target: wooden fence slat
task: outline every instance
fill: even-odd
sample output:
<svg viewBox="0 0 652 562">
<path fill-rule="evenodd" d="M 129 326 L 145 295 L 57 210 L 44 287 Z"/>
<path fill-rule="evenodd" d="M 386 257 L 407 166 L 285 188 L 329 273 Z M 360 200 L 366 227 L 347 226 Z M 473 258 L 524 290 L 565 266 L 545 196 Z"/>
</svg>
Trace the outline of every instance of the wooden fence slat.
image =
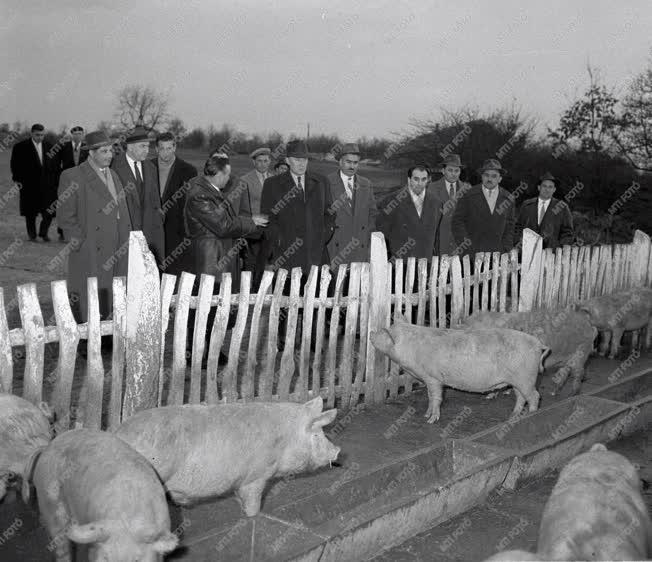
<svg viewBox="0 0 652 562">
<path fill-rule="evenodd" d="M 481 285 L 482 289 L 481 300 L 481 310 L 488 310 L 489 300 L 489 284 L 491 273 L 490 269 L 491 267 L 491 258 L 492 254 L 490 252 L 486 252 L 484 255 L 482 271 L 482 278 Z"/>
<path fill-rule="evenodd" d="M 519 275 L 520 267 L 518 250 L 515 248 L 510 251 L 510 258 L 511 280 L 510 286 L 511 294 L 511 312 L 517 312 L 519 304 Z"/>
<path fill-rule="evenodd" d="M 238 399 L 238 369 L 242 355 L 241 350 L 241 346 L 242 340 L 246 326 L 249 309 L 249 301 L 252 271 L 242 271 L 240 281 L 240 289 L 238 297 L 239 302 L 235 325 L 232 330 L 227 364 L 222 375 L 222 392 L 223 400 L 227 402 L 236 402 Z M 253 380 L 251 385 L 247 384 L 247 388 L 251 390 L 251 395 L 242 395 L 243 400 L 246 401 L 253 398 Z"/>
<path fill-rule="evenodd" d="M 464 306 L 462 316 L 467 318 L 470 314 L 471 308 L 471 281 L 472 277 L 471 268 L 470 256 L 467 254 L 465 254 L 462 259 L 463 271 L 463 284 L 464 302 Z"/>
<path fill-rule="evenodd" d="M 432 259 L 428 286 L 430 291 L 429 298 L 429 323 L 431 327 L 437 327 L 437 310 L 436 306 L 438 296 L 439 256 L 433 256 Z"/>
<path fill-rule="evenodd" d="M 50 402 L 55 415 L 57 428 L 64 430 L 70 429 L 71 404 L 72 390 L 79 337 L 79 331 L 70 304 L 66 281 L 61 280 L 51 282 L 52 301 L 59 338 L 59 352 L 56 375 L 56 379 L 52 393 Z M 0 290 L 0 305 L 2 294 Z"/>
<path fill-rule="evenodd" d="M 600 257 L 602 264 L 601 268 L 602 272 L 602 290 L 601 294 L 610 294 L 613 290 L 613 262 L 612 245 L 606 245 L 601 247 Z"/>
<path fill-rule="evenodd" d="M 442 329 L 447 328 L 447 324 L 446 317 L 447 313 L 446 300 L 446 291 L 448 283 L 448 275 L 450 267 L 450 257 L 446 255 L 442 255 L 440 258 L 440 266 L 438 282 L 438 322 L 437 327 Z"/>
<path fill-rule="evenodd" d="M 519 311 L 527 311 L 531 310 L 536 300 L 538 288 L 540 269 L 542 266 L 542 238 L 536 233 L 530 229 L 526 228 L 523 232 L 522 254 L 521 267 L 521 277 L 519 297 Z"/>
<path fill-rule="evenodd" d="M 578 273 L 579 279 L 578 283 L 579 289 L 578 300 L 584 300 L 586 296 L 590 273 L 590 247 L 584 246 L 580 246 L 578 261 L 578 265 L 579 269 Z"/>
<path fill-rule="evenodd" d="M 256 380 L 258 372 L 259 333 L 264 333 L 261 327 L 264 300 L 272 284 L 274 276 L 274 271 L 264 271 L 256 297 L 251 320 L 246 363 L 243 384 L 243 395 L 262 396 L 261 381 L 261 376 Z M 244 381 L 250 381 L 253 386 L 251 389 L 244 387 L 251 383 Z"/>
<path fill-rule="evenodd" d="M 302 402 L 307 401 L 308 395 L 310 372 L 310 354 L 316 289 L 317 285 L 319 269 L 314 264 L 310 269 L 307 281 L 304 288 L 301 341 L 299 360 L 299 375 L 295 387 L 295 392 L 297 392 Z"/>
<path fill-rule="evenodd" d="M 349 403 L 349 407 L 355 406 L 358 402 L 363 385 L 366 372 L 367 340 L 366 336 L 367 332 L 369 315 L 370 275 L 370 263 L 363 263 L 361 271 L 360 296 L 360 308 L 359 347 L 357 357 L 355 378 L 352 383 L 352 389 Z M 425 265 L 427 268 L 427 259 Z"/>
<path fill-rule="evenodd" d="M 394 263 L 394 312 L 393 317 L 394 321 L 403 314 L 403 298 L 404 294 L 403 287 L 404 276 L 403 271 L 403 259 L 397 259 Z M 400 366 L 398 363 L 392 361 L 390 364 L 390 377 L 387 383 L 390 398 L 395 398 L 398 394 Z"/>
<path fill-rule="evenodd" d="M 647 286 L 648 278 L 648 264 L 652 263 L 650 254 L 652 246 L 650 236 L 640 230 L 636 230 L 634 236 L 631 260 L 632 264 L 632 286 Z"/>
<path fill-rule="evenodd" d="M 619 244 L 613 244 L 613 251 L 611 263 L 609 265 L 611 276 L 611 289 L 615 292 L 619 291 L 620 287 L 620 278 L 622 265 L 621 260 L 621 248 Z"/>
<path fill-rule="evenodd" d="M 406 264 L 406 281 L 404 290 L 405 308 L 405 315 L 409 323 L 413 323 L 413 302 L 414 286 L 416 267 L 416 257 L 408 257 Z"/>
<path fill-rule="evenodd" d="M 567 245 L 562 247 L 561 251 L 562 253 L 562 269 L 560 290 L 559 299 L 559 305 L 564 307 L 568 304 L 568 300 L 570 283 L 570 246 Z"/>
<path fill-rule="evenodd" d="M 425 317 L 427 298 L 427 287 L 428 281 L 427 276 L 428 266 L 428 262 L 427 258 L 420 258 L 418 262 L 418 292 L 417 315 L 416 324 L 422 327 L 425 323 Z"/>
<path fill-rule="evenodd" d="M 88 303 L 88 323 L 87 356 L 85 375 L 79 399 L 79 415 L 75 426 L 98 431 L 101 427 L 102 405 L 104 380 L 104 373 L 101 349 L 100 316 L 97 277 L 89 277 L 87 281 Z"/>
<path fill-rule="evenodd" d="M 45 338 L 44 323 L 35 284 L 30 283 L 17 286 L 19 310 L 25 336 L 25 367 L 23 387 L 23 398 L 36 405 L 42 400 L 42 391 L 43 383 Z"/>
<path fill-rule="evenodd" d="M 501 312 L 507 312 L 507 288 L 509 276 L 509 253 L 503 253 L 500 258 L 500 287 L 499 306 L 498 310 Z"/>
<path fill-rule="evenodd" d="M 497 310 L 498 294 L 498 285 L 500 277 L 500 264 L 501 256 L 500 252 L 492 252 L 491 269 L 491 293 L 490 310 L 495 311 Z"/>
<path fill-rule="evenodd" d="M 459 255 L 454 255 L 451 259 L 451 282 L 452 286 L 451 305 L 451 310 L 450 327 L 456 326 L 463 314 L 464 304 L 464 295 L 462 279 L 461 263 Z"/>
<path fill-rule="evenodd" d="M 261 393 L 264 401 L 268 401 L 272 399 L 276 358 L 278 351 L 277 344 L 278 338 L 279 318 L 281 313 L 280 304 L 286 282 L 288 271 L 281 268 L 275 273 L 275 283 L 273 297 L 270 307 L 269 316 L 267 342 L 267 352 L 265 356 L 265 360 L 262 378 Z M 283 312 L 284 316 L 287 313 Z"/>
<path fill-rule="evenodd" d="M 193 404 L 199 404 L 201 400 L 202 362 L 204 356 L 206 343 L 206 326 L 210 310 L 215 281 L 214 275 L 201 274 L 200 279 L 197 304 L 195 310 L 195 318 L 193 334 L 189 396 L 188 403 Z"/>
<path fill-rule="evenodd" d="M 542 248 L 541 257 L 541 264 L 539 270 L 539 278 L 537 286 L 535 306 L 539 308 L 544 306 L 546 295 L 546 271 L 545 267 L 546 253 L 547 249 Z"/>
<path fill-rule="evenodd" d="M 543 302 L 543 306 L 549 309 L 556 308 L 557 300 L 556 302 L 555 285 L 555 269 L 556 259 L 554 251 L 550 248 L 546 248 L 544 251 L 542 260 L 544 265 L 545 274 L 544 283 L 544 291 L 545 293 Z"/>
<path fill-rule="evenodd" d="M 340 316 L 340 301 L 342 297 L 342 290 L 344 281 L 347 274 L 347 264 L 340 264 L 338 270 L 335 284 L 333 305 L 329 330 L 328 346 L 325 363 L 325 385 L 328 389 L 326 403 L 329 408 L 334 407 L 337 370 L 336 362 L 337 354 L 337 344 L 339 324 L 338 320 Z"/>
<path fill-rule="evenodd" d="M 300 282 L 302 273 L 300 268 L 293 268 L 291 275 L 291 281 L 290 298 L 288 312 L 287 328 L 285 340 L 285 347 L 282 353 L 278 384 L 278 396 L 281 401 L 287 401 L 289 396 L 290 386 L 295 370 L 295 352 L 296 330 L 298 315 L 298 309 L 301 303 L 300 288 L 301 290 Z"/>
<path fill-rule="evenodd" d="M 591 248 L 590 282 L 589 280 L 587 299 L 590 298 L 601 295 L 601 288 L 599 284 L 600 276 L 600 246 L 595 246 Z"/>
<path fill-rule="evenodd" d="M 474 269 L 472 285 L 473 285 L 473 297 L 472 312 L 481 310 L 480 305 L 481 277 L 482 265 L 484 261 L 484 252 L 479 252 L 475 254 L 474 263 Z"/>
<path fill-rule="evenodd" d="M 127 304 L 126 289 L 126 277 L 115 277 L 112 283 L 113 305 L 113 323 L 112 346 L 111 375 L 111 388 L 108 409 L 108 419 L 107 424 L 108 428 L 113 428 L 120 424 L 122 419 L 122 404 L 126 346 L 126 308 Z M 163 337 L 161 343 L 161 370 L 163 365 L 162 355 L 163 351 Z M 171 290 L 175 287 L 173 278 Z M 165 378 L 160 371 L 161 379 Z M 158 388 L 161 389 L 161 383 Z"/>
<path fill-rule="evenodd" d="M 9 334 L 9 329 L 6 312 L 3 289 L 0 286 L 0 392 L 12 393 L 13 389 L 13 357 Z"/>
<path fill-rule="evenodd" d="M 160 294 L 161 296 L 161 338 L 160 361 L 158 393 L 158 398 L 157 403 L 159 407 L 163 405 L 163 391 L 166 384 L 169 384 L 169 369 L 165 369 L 164 361 L 166 336 L 169 325 L 171 300 L 174 293 L 175 284 L 177 280 L 176 276 L 168 274 L 162 274 Z M 114 342 L 114 350 L 115 348 L 115 340 Z"/>
<path fill-rule="evenodd" d="M 319 297 L 319 301 L 317 313 L 317 320 L 315 349 L 312 368 L 312 396 L 316 397 L 320 392 L 322 384 L 321 380 L 322 370 L 322 363 L 324 336 L 325 329 L 326 309 L 324 302 L 328 295 L 328 289 L 330 285 L 332 277 L 328 265 L 323 265 L 321 269 Z"/>
<path fill-rule="evenodd" d="M 566 305 L 576 302 L 578 293 L 578 273 L 580 268 L 579 259 L 579 248 L 573 245 L 570 249 L 569 272 L 568 301 L 567 299 Z"/>
<path fill-rule="evenodd" d="M 350 270 L 348 293 L 350 299 L 347 304 L 345 330 L 339 372 L 339 382 L 342 393 L 342 403 L 346 406 L 348 398 L 351 394 L 354 363 L 354 347 L 356 336 L 359 306 L 361 270 L 361 263 L 351 263 Z"/>
<path fill-rule="evenodd" d="M 183 403 L 185 386 L 187 359 L 186 355 L 187 345 L 187 333 L 190 299 L 195 279 L 195 275 L 187 272 L 182 272 L 179 284 L 175 309 L 173 344 L 172 368 L 166 405 L 178 405 Z"/>
<path fill-rule="evenodd" d="M 231 309 L 232 280 L 230 273 L 222 275 L 217 306 L 210 337 L 206 376 L 206 402 L 209 404 L 215 404 L 219 402 L 218 382 L 218 367 L 219 359 L 225 336 Z M 182 272 L 180 294 L 185 300 L 187 292 L 182 292 L 184 281 L 185 272 Z M 176 322 L 175 324 L 175 337 L 176 335 Z"/>
</svg>

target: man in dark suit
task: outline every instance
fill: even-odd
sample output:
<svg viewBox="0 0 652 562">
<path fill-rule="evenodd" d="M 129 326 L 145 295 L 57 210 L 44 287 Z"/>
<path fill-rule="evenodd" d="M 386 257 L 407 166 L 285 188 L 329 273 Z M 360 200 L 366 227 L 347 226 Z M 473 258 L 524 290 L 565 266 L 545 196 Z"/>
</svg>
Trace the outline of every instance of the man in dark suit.
<svg viewBox="0 0 652 562">
<path fill-rule="evenodd" d="M 555 248 L 572 243 L 574 237 L 572 216 L 567 203 L 552 197 L 556 190 L 556 178 L 547 171 L 539 180 L 538 188 L 539 196 L 524 201 L 519 211 L 516 226 L 516 244 L 521 242 L 523 229 L 528 228 L 543 236 L 543 248 Z"/>
<path fill-rule="evenodd" d="M 187 192 L 189 188 L 189 180 L 197 176 L 197 171 L 195 167 L 176 156 L 176 139 L 173 133 L 167 132 L 158 136 L 156 143 L 157 158 L 152 159 L 156 173 L 156 178 L 161 200 L 161 207 L 164 217 L 165 247 L 166 254 L 162 268 L 164 272 L 175 275 L 179 275 L 184 271 L 192 272 L 192 253 L 186 238 L 184 223 L 184 210 Z"/>
<path fill-rule="evenodd" d="M 31 134 L 29 138 L 15 144 L 12 150 L 10 164 L 12 179 L 19 187 L 19 194 L 20 214 L 25 217 L 26 227 L 30 241 L 37 241 L 36 218 L 40 213 L 42 219 L 39 226 L 38 235 L 45 242 L 50 241 L 48 234 L 49 227 L 55 214 L 57 205 L 57 188 L 56 183 L 58 176 L 56 169 L 56 156 L 52 150 L 52 145 L 44 140 L 46 130 L 42 124 L 34 124 L 31 128 Z"/>
<path fill-rule="evenodd" d="M 377 220 L 378 229 L 384 234 L 390 256 L 395 259 L 412 257 L 421 258 L 430 258 L 437 253 L 438 232 L 442 215 L 440 203 L 432 189 L 427 188 L 430 178 L 429 169 L 423 165 L 418 165 L 409 169 L 407 185 L 394 194 L 385 199 L 379 209 Z"/>
<path fill-rule="evenodd" d="M 461 170 L 465 167 L 461 162 L 460 156 L 456 154 L 448 154 L 440 165 L 441 167 L 442 178 L 429 184 L 429 189 L 432 189 L 441 206 L 442 216 L 439 231 L 439 241 L 437 254 L 441 255 L 445 254 L 450 256 L 454 255 L 457 249 L 457 245 L 453 236 L 451 226 L 452 217 L 459 197 L 471 188 L 470 184 L 460 181 Z"/>
<path fill-rule="evenodd" d="M 514 199 L 510 193 L 499 185 L 505 171 L 497 159 L 487 159 L 479 171 L 482 177 L 482 184 L 474 186 L 465 193 L 458 201 L 452 219 L 452 230 L 459 253 L 473 255 L 477 252 L 508 252 L 514 247 L 515 210 Z"/>
<path fill-rule="evenodd" d="M 132 229 L 136 231 L 142 231 L 154 256 L 159 267 L 162 267 L 165 255 L 164 243 L 165 239 L 157 175 L 155 166 L 147 158 L 149 151 L 149 135 L 143 127 L 136 127 L 126 138 L 126 151 L 119 154 L 114 158 L 111 167 L 116 171 L 124 187 L 125 196 L 130 210 Z"/>
<path fill-rule="evenodd" d="M 341 263 L 368 262 L 370 258 L 370 243 L 371 233 L 376 230 L 376 221 L 377 209 L 372 187 L 370 180 L 357 174 L 360 158 L 360 152 L 357 144 L 349 143 L 342 145 L 340 150 L 339 165 L 339 170 L 328 175 L 328 179 L 332 203 L 332 210 L 335 215 L 335 230 L 333 236 L 328 244 L 328 250 L 331 268 L 335 273 Z"/>
<path fill-rule="evenodd" d="M 89 152 L 87 146 L 83 143 L 84 135 L 84 129 L 80 126 L 75 126 L 70 130 L 71 136 L 71 140 L 62 145 L 57 155 L 57 163 L 56 168 L 59 173 L 63 171 L 79 165 L 87 160 Z M 59 226 L 58 229 L 59 241 L 65 241 L 63 231 Z"/>
</svg>

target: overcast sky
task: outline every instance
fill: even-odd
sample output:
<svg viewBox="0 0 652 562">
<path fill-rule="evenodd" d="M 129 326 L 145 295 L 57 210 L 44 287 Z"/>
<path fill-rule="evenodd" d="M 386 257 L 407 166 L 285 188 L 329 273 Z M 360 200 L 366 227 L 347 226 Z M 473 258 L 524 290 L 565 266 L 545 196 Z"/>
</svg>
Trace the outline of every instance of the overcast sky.
<svg viewBox="0 0 652 562">
<path fill-rule="evenodd" d="M 440 111 L 471 103 L 484 108 L 502 107 L 514 101 L 543 124 L 555 124 L 561 111 L 587 84 L 586 61 L 599 68 L 606 82 L 621 89 L 648 63 L 652 44 L 652 2 L 648 0 L 549 0 L 536 2 L 519 0 L 456 0 L 452 1 L 352 0 L 240 0 L 236 1 L 73 0 L 0 0 L 0 122 L 39 121 L 52 128 L 78 123 L 92 130 L 99 121 L 113 118 L 117 90 L 128 84 L 152 85 L 170 95 L 170 110 L 190 127 L 229 123 L 246 132 L 304 133 L 308 121 L 313 133 L 338 133 L 343 140 L 366 136 L 386 136 L 406 129 L 410 118 L 437 117 Z"/>
</svg>

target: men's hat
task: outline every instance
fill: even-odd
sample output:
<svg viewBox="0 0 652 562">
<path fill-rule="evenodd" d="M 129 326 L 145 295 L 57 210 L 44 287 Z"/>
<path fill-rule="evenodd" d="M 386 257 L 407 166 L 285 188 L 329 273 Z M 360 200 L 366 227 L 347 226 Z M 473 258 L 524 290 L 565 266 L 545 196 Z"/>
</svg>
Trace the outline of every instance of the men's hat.
<svg viewBox="0 0 652 562">
<path fill-rule="evenodd" d="M 107 145 L 111 145 L 112 141 L 104 131 L 94 131 L 86 134 L 86 144 L 89 150 L 93 150 Z"/>
<path fill-rule="evenodd" d="M 72 133 L 78 132 L 82 132 L 84 131 L 83 127 L 79 126 L 75 126 L 69 131 Z"/>
<path fill-rule="evenodd" d="M 306 143 L 302 140 L 292 140 L 287 143 L 286 148 L 286 157 L 304 158 L 308 158 L 308 148 Z"/>
<path fill-rule="evenodd" d="M 555 183 L 556 185 L 557 179 L 549 172 L 545 172 L 539 179 L 539 183 L 541 183 L 544 181 L 549 180 Z"/>
<path fill-rule="evenodd" d="M 130 144 L 139 142 L 150 141 L 148 132 L 145 128 L 141 127 L 137 127 L 130 132 L 132 133 L 128 135 L 125 140 L 126 144 Z"/>
<path fill-rule="evenodd" d="M 501 163 L 496 159 L 488 159 L 484 161 L 484 162 L 482 167 L 478 170 L 479 173 L 483 173 L 486 171 L 494 170 L 499 172 L 502 176 L 508 172 L 503 167 L 502 169 Z"/>
<path fill-rule="evenodd" d="M 461 157 L 457 154 L 448 154 L 444 159 L 439 165 L 442 169 L 447 166 L 453 166 L 462 168 L 466 167 L 461 163 Z"/>
<path fill-rule="evenodd" d="M 339 158 L 340 158 L 347 154 L 352 154 L 360 156 L 360 151 L 357 143 L 346 143 L 341 146 L 339 153 Z"/>
<path fill-rule="evenodd" d="M 42 124 L 38 123 L 34 123 L 31 128 L 31 132 L 38 131 L 44 131 L 45 129 L 45 128 Z"/>
<path fill-rule="evenodd" d="M 262 155 L 266 155 L 270 156 L 271 154 L 271 149 L 267 147 L 260 147 L 262 148 L 258 148 L 251 153 L 250 156 L 253 159 L 257 158 L 257 157 Z"/>
<path fill-rule="evenodd" d="M 284 165 L 289 167 L 289 164 L 284 160 L 279 160 L 274 166 L 274 170 L 277 170 L 279 167 Z"/>
</svg>

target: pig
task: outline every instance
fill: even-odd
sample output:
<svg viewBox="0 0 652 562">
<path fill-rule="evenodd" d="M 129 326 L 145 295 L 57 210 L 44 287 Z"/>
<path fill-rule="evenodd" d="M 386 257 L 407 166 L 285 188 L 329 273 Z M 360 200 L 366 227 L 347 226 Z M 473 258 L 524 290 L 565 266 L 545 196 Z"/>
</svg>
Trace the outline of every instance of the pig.
<svg viewBox="0 0 652 562">
<path fill-rule="evenodd" d="M 487 560 L 503 560 L 645 560 L 652 554 L 652 523 L 642 496 L 640 479 L 636 469 L 628 459 L 598 443 L 592 446 L 589 451 L 575 457 L 562 470 L 543 511 L 539 532 L 536 555 L 520 551 L 500 552 Z"/>
<path fill-rule="evenodd" d="M 647 327 L 646 341 L 645 346 L 649 348 L 652 335 L 652 289 L 642 287 L 607 295 L 600 296 L 577 304 L 576 309 L 588 313 L 591 324 L 604 334 L 599 351 L 600 355 L 605 355 L 610 341 L 609 358 L 614 359 L 618 354 L 623 333 L 627 331 L 636 330 Z"/>
<path fill-rule="evenodd" d="M 568 309 L 549 310 L 541 309 L 525 312 L 504 313 L 493 311 L 478 311 L 462 321 L 465 328 L 507 328 L 521 331 L 537 337 L 545 346 L 549 347 L 551 351 L 545 362 L 545 368 L 558 368 L 553 380 L 556 384 L 551 394 L 555 395 L 561 391 L 569 375 L 571 375 L 572 384 L 570 395 L 574 395 L 579 392 L 585 370 L 585 363 L 592 352 L 598 329 L 592 326 L 586 313 Z"/>
<path fill-rule="evenodd" d="M 501 328 L 485 329 L 437 329 L 409 324 L 402 318 L 397 318 L 392 327 L 371 333 L 372 345 L 427 384 L 429 405 L 425 416 L 429 424 L 439 420 L 443 386 L 449 386 L 462 390 L 483 393 L 510 385 L 515 389 L 516 402 L 512 415 L 519 415 L 527 401 L 530 412 L 538 408 L 539 394 L 536 388 L 537 375 L 543 371 L 543 360 L 550 351 L 537 338 L 519 331 Z"/>
<path fill-rule="evenodd" d="M 85 429 L 75 429 L 64 433 L 55 438 L 34 461 L 34 482 L 42 521 L 52 539 L 50 548 L 55 549 L 57 562 L 71 561 L 71 542 L 89 545 L 89 561 L 129 561 L 152 562 L 162 560 L 162 555 L 175 549 L 179 538 L 170 531 L 170 519 L 164 489 L 155 472 L 147 460 L 121 440 L 107 432 Z"/>
<path fill-rule="evenodd" d="M 320 396 L 304 404 L 262 402 L 238 404 L 168 406 L 141 411 L 125 421 L 114 430 L 116 434 L 149 460 L 164 483 L 173 501 L 180 505 L 186 505 L 205 498 L 224 495 L 234 490 L 247 516 L 255 516 L 260 510 L 263 491 L 269 479 L 315 469 L 335 461 L 341 449 L 326 439 L 322 428 L 335 420 L 337 410 L 333 409 L 323 412 L 323 402 Z"/>
<path fill-rule="evenodd" d="M 0 501 L 5 495 L 8 483 L 15 476 L 23 475 L 31 457 L 35 452 L 45 447 L 52 440 L 52 415 L 46 403 L 41 403 L 39 407 L 24 399 L 15 395 L 3 393 L 0 397 Z M 23 496 L 26 501 L 29 493 L 29 484 L 23 477 Z"/>
</svg>

